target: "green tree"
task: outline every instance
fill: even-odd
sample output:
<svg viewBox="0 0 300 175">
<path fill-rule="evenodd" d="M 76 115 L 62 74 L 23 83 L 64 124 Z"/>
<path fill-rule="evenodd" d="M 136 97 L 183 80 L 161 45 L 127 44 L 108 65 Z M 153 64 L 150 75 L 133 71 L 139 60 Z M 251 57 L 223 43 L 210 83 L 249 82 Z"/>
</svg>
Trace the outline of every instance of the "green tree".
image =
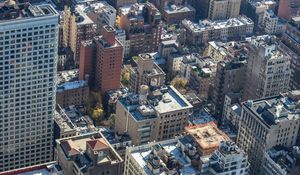
<svg viewBox="0 0 300 175">
<path fill-rule="evenodd" d="M 135 61 L 137 61 L 139 58 L 139 56 L 134 56 L 131 58 Z"/>
<path fill-rule="evenodd" d="M 187 79 L 183 78 L 174 78 L 171 82 L 172 85 L 177 89 L 182 89 L 186 88 L 187 82 L 188 82 Z"/>
<path fill-rule="evenodd" d="M 109 120 L 109 124 L 110 128 L 114 128 L 116 116 L 116 114 L 111 114 L 108 120 Z"/>
<path fill-rule="evenodd" d="M 125 69 L 122 73 L 122 80 L 121 81 L 124 86 L 127 86 L 129 84 L 130 76 L 130 71 L 127 69 Z"/>
</svg>

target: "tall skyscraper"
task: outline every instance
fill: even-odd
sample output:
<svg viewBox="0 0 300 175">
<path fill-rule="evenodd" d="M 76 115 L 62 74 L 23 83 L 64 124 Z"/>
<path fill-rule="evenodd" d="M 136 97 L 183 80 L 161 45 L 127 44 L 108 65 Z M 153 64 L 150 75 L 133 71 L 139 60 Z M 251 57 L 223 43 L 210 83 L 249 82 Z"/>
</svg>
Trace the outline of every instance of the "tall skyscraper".
<svg viewBox="0 0 300 175">
<path fill-rule="evenodd" d="M 32 165 L 44 163 L 52 160 L 53 138 L 53 117 L 55 109 L 55 90 L 58 38 L 58 24 L 59 16 L 52 6 L 46 4 L 40 5 L 32 5 L 28 3 L 17 4 L 12 0 L 7 0 L 4 4 L 0 5 L 0 105 L 0 172 Z"/>
</svg>

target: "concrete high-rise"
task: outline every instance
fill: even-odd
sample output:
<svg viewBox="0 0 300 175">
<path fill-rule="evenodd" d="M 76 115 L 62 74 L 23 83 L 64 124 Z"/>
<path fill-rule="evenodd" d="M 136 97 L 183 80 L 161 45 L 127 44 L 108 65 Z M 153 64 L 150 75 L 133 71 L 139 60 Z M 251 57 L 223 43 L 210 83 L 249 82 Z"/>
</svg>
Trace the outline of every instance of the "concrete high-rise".
<svg viewBox="0 0 300 175">
<path fill-rule="evenodd" d="M 292 91 L 287 93 L 276 96 L 254 100 L 249 100 L 243 103 L 242 104 L 241 120 L 240 121 L 238 134 L 237 141 L 238 146 L 242 149 L 247 153 L 249 157 L 250 167 L 250 174 L 265 174 L 260 172 L 262 168 L 264 152 L 274 146 L 281 146 L 290 147 L 294 146 L 296 142 L 299 129 L 300 116 L 299 107 L 300 91 Z"/>
<path fill-rule="evenodd" d="M 291 56 L 291 67 L 292 71 L 291 72 L 290 89 L 293 90 L 300 89 L 300 77 L 299 79 L 300 71 L 300 41 L 300 18 L 298 17 L 294 17 L 287 25 L 286 30 L 281 39 L 280 48 L 284 50 L 285 52 Z"/>
<path fill-rule="evenodd" d="M 284 52 L 278 49 L 278 45 L 276 42 L 276 38 L 273 36 L 263 35 L 265 36 L 258 36 L 245 39 L 250 43 L 247 47 L 248 51 L 248 60 L 246 74 L 246 79 L 245 86 L 242 98 L 245 100 L 250 99 L 255 99 L 264 97 L 268 97 L 280 94 L 282 92 L 287 92 L 289 88 L 289 83 L 291 74 L 290 61 L 290 56 Z"/>
<path fill-rule="evenodd" d="M 0 172 L 48 162 L 52 160 L 53 152 L 53 121 L 55 109 L 55 99 L 56 85 L 55 87 L 58 51 L 58 31 L 59 15 L 52 6 L 47 4 L 37 5 L 32 5 L 29 3 L 18 4 L 12 0 L 7 0 L 5 3 L 0 5 L 0 105 Z"/>
</svg>

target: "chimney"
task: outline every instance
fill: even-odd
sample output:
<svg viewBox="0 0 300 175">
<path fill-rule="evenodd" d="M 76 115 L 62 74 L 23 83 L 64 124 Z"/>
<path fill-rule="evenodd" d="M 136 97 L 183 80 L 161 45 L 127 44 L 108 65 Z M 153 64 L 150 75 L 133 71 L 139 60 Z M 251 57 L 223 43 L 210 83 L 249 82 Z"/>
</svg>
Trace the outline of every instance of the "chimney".
<svg viewBox="0 0 300 175">
<path fill-rule="evenodd" d="M 112 26 L 106 25 L 104 27 L 103 25 L 102 31 L 102 35 L 106 42 L 110 45 L 114 45 L 115 43 L 115 30 Z"/>
</svg>

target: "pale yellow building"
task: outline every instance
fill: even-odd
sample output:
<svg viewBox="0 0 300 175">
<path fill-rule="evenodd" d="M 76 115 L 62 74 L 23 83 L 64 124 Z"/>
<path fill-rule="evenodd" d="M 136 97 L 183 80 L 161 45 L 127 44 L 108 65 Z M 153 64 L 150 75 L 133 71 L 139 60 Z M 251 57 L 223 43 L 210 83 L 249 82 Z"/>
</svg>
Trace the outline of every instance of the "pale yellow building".
<svg viewBox="0 0 300 175">
<path fill-rule="evenodd" d="M 80 45 L 81 41 L 86 40 L 92 39 L 95 33 L 95 24 L 85 13 L 78 9 L 70 9 L 72 8 L 66 6 L 64 10 L 63 23 L 63 46 L 66 47 L 70 47 L 74 55 L 73 60 L 74 58 L 75 65 L 79 65 L 80 51 Z"/>
<path fill-rule="evenodd" d="M 211 0 L 209 6 L 208 18 L 211 20 L 222 20 L 230 18 L 234 18 L 238 16 L 239 14 L 241 2 L 241 0 Z"/>
</svg>

